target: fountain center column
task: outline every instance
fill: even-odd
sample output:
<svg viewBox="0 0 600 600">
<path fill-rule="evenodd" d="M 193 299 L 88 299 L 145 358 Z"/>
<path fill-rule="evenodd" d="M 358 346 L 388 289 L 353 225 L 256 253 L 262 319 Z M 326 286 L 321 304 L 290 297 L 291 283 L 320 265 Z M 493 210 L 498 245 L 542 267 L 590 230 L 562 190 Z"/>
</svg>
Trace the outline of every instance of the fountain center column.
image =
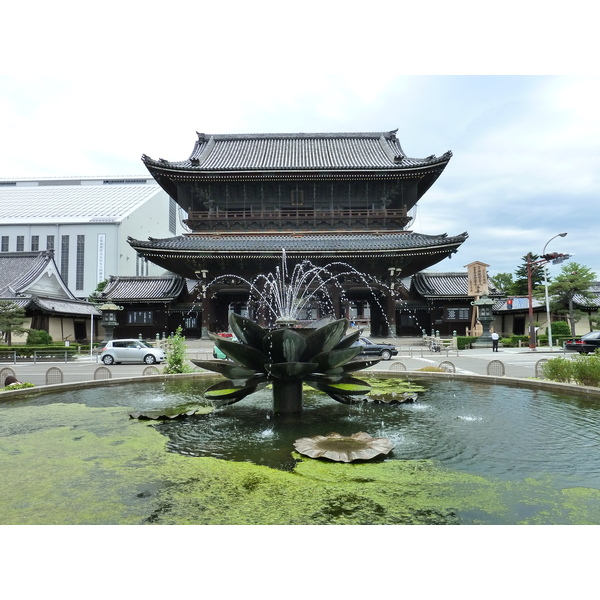
<svg viewBox="0 0 600 600">
<path fill-rule="evenodd" d="M 275 414 L 296 414 L 302 412 L 302 380 L 298 379 L 291 379 L 287 380 L 281 379 L 275 379 L 272 381 L 273 391 L 273 409 Z"/>
</svg>

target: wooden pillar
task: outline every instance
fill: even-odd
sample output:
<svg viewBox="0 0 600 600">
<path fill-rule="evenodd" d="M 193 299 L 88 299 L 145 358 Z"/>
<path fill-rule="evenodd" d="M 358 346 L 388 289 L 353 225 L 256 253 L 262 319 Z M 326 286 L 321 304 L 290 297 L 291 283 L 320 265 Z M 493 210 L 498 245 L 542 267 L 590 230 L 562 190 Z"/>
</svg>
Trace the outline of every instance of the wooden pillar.
<svg viewBox="0 0 600 600">
<path fill-rule="evenodd" d="M 333 286 L 328 289 L 329 296 L 331 300 L 332 306 L 333 304 L 334 315 L 336 319 L 342 318 L 341 293 L 337 286 Z"/>
</svg>

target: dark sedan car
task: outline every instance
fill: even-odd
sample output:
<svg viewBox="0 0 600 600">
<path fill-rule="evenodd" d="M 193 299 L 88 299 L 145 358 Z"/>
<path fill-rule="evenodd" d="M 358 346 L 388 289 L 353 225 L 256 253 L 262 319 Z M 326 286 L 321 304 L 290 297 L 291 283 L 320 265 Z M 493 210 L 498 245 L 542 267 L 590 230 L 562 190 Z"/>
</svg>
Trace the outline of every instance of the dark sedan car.
<svg viewBox="0 0 600 600">
<path fill-rule="evenodd" d="M 569 340 L 565 342 L 565 349 L 582 353 L 588 353 L 593 352 L 597 349 L 600 349 L 600 331 L 593 331 L 584 335 L 579 339 Z"/>
<path fill-rule="evenodd" d="M 385 360 L 389 360 L 392 356 L 396 356 L 398 352 L 397 348 L 393 345 L 389 344 L 377 344 L 365 337 L 361 337 L 356 341 L 354 345 L 361 345 L 361 355 L 376 356 L 380 356 Z"/>
</svg>

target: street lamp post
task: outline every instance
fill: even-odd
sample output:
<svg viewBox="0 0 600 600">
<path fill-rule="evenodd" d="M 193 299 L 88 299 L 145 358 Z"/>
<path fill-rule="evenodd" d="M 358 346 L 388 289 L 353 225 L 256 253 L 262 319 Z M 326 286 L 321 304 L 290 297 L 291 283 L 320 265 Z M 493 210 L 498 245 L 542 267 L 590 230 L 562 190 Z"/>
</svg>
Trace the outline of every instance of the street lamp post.
<svg viewBox="0 0 600 600">
<path fill-rule="evenodd" d="M 532 291 L 532 282 L 533 262 L 531 253 L 527 253 L 527 271 L 528 293 L 528 303 L 529 325 L 529 347 L 530 351 L 536 351 L 536 336 L 533 318 Z"/>
<path fill-rule="evenodd" d="M 534 261 L 531 253 L 527 253 L 527 269 L 528 291 L 529 317 L 529 347 L 531 351 L 536 351 L 536 335 L 533 320 L 532 289 L 532 272 L 537 269 L 551 261 L 555 263 L 568 259 L 570 254 L 555 253 L 545 254 L 538 260 Z M 549 312 L 549 304 L 547 288 L 547 279 L 545 276 L 546 306 L 547 315 Z M 566 232 L 553 237 L 563 237 L 567 235 Z M 549 241 L 544 248 L 545 251 Z M 544 266 L 544 275 L 546 270 Z"/>
<path fill-rule="evenodd" d="M 547 274 L 547 267 L 545 264 L 544 269 L 544 278 L 545 298 L 546 312 L 547 316 L 548 338 L 549 350 L 552 350 L 553 346 L 553 343 L 551 327 L 551 317 L 550 310 L 548 289 Z M 556 235 L 551 238 L 545 245 L 542 254 L 543 256 L 546 255 L 546 249 L 549 243 L 553 240 L 558 237 L 564 237 L 567 235 L 567 231 Z"/>
</svg>

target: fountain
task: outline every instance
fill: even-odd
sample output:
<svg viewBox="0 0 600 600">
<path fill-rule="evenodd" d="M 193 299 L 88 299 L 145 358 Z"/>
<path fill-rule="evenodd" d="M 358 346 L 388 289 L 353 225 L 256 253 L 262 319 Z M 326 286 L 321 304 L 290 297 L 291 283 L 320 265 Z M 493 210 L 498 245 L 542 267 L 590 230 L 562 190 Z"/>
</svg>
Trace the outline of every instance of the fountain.
<svg viewBox="0 0 600 600">
<path fill-rule="evenodd" d="M 344 318 L 315 328 L 293 329 L 288 326 L 280 329 L 268 330 L 248 319 L 232 313 L 230 317 L 230 326 L 239 342 L 231 341 L 210 333 L 213 341 L 234 364 L 221 360 L 191 360 L 198 366 L 224 375 L 230 379 L 214 384 L 204 394 L 218 406 L 234 403 L 263 388 L 270 382 L 273 388 L 273 412 L 277 415 L 300 413 L 302 409 L 302 382 L 327 394 L 335 400 L 348 404 L 354 401 L 353 397 L 367 393 L 371 387 L 365 382 L 352 377 L 348 373 L 366 368 L 377 363 L 380 359 L 356 359 L 361 349 L 353 345 L 360 335 L 360 330 L 344 337 L 349 322 Z"/>
<path fill-rule="evenodd" d="M 355 397 L 365 395 L 371 387 L 365 382 L 350 376 L 351 372 L 364 369 L 377 363 L 380 359 L 357 359 L 361 347 L 353 345 L 361 334 L 361 329 L 345 336 L 349 323 L 346 318 L 327 322 L 315 322 L 307 327 L 298 327 L 298 318 L 315 299 L 322 297 L 332 305 L 326 290 L 329 284 L 339 285 L 338 278 L 350 273 L 364 277 L 349 265 L 344 265 L 348 270 L 338 274 L 332 274 L 333 262 L 325 267 L 317 267 L 306 261 L 295 265 L 290 276 L 288 272 L 285 249 L 282 249 L 281 266 L 272 273 L 261 275 L 253 282 L 247 282 L 251 294 L 275 321 L 276 329 L 263 328 L 252 320 L 233 313 L 229 317 L 230 329 L 239 341 L 231 341 L 210 332 L 209 336 L 215 344 L 233 363 L 221 360 L 191 360 L 199 367 L 222 374 L 230 379 L 217 383 L 204 393 L 218 406 L 235 403 L 271 383 L 273 391 L 273 412 L 277 415 L 299 414 L 302 410 L 303 382 L 342 403 L 356 402 Z"/>
</svg>

